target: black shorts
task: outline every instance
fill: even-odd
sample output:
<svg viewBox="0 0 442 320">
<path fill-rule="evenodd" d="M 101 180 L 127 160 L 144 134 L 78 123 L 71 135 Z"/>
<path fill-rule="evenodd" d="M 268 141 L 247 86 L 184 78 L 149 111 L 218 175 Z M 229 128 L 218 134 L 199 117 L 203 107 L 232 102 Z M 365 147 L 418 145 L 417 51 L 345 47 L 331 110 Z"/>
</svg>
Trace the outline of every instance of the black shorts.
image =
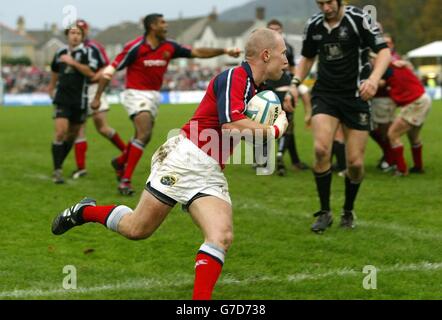
<svg viewBox="0 0 442 320">
<path fill-rule="evenodd" d="M 312 96 L 312 116 L 319 114 L 326 114 L 338 118 L 346 127 L 357 130 L 366 131 L 371 131 L 373 126 L 372 123 L 371 108 L 369 103 L 360 98 L 336 97 Z"/>
<path fill-rule="evenodd" d="M 88 115 L 88 111 L 87 108 L 83 109 L 77 106 L 67 105 L 54 105 L 55 109 L 54 110 L 54 119 L 60 118 L 64 118 L 68 119 L 71 123 L 79 124 L 83 124 L 86 120 Z"/>
</svg>

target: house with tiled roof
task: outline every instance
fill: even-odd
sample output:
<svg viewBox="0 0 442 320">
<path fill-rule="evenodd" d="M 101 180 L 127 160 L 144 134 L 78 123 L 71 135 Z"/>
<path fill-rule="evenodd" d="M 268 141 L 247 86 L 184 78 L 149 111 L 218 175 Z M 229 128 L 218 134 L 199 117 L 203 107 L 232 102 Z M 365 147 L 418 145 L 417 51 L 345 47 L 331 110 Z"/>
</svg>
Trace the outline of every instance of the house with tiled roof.
<svg viewBox="0 0 442 320">
<path fill-rule="evenodd" d="M 15 30 L 7 26 L 0 23 L 1 54 L 2 58 L 14 58 L 12 59 L 27 57 L 32 61 L 30 62 L 35 62 L 35 40 L 26 34 L 24 29 Z M 21 22 L 21 19 L 19 17 L 19 22 Z"/>
<path fill-rule="evenodd" d="M 27 32 L 29 36 L 35 40 L 35 49 L 36 53 L 35 58 L 35 64 L 41 67 L 50 65 L 55 54 L 61 47 L 65 46 L 66 39 L 63 33 L 58 29 L 56 24 L 54 24 L 49 28 L 46 26 L 44 30 L 31 30 Z"/>
<path fill-rule="evenodd" d="M 256 15 L 254 20 L 236 21 L 220 21 L 214 16 L 194 42 L 194 47 L 210 47 L 233 48 L 244 48 L 246 40 L 251 32 L 256 29 L 266 26 L 265 15 L 263 8 L 256 8 Z M 202 66 L 205 67 L 215 68 L 220 66 L 233 65 L 239 64 L 244 57 L 234 58 L 224 55 L 210 59 L 197 59 L 196 62 Z"/>
</svg>

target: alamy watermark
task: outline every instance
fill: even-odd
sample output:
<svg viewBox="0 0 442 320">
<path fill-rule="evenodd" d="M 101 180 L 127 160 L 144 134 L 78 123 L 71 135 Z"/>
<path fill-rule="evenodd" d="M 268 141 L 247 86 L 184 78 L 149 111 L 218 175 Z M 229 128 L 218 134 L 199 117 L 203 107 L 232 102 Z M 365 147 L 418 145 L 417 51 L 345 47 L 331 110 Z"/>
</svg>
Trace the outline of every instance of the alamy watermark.
<svg viewBox="0 0 442 320">
<path fill-rule="evenodd" d="M 377 269 L 376 267 L 371 265 L 366 265 L 368 266 L 364 266 L 363 271 L 364 274 L 368 275 L 364 277 L 363 282 L 363 288 L 366 290 L 377 290 Z"/>
<path fill-rule="evenodd" d="M 65 265 L 63 269 L 63 274 L 68 274 L 63 278 L 62 285 L 63 289 L 68 290 L 76 290 L 77 288 L 77 270 L 75 266 L 71 265 Z"/>
<path fill-rule="evenodd" d="M 219 160 L 222 165 L 239 165 L 246 164 L 250 165 L 254 164 L 258 165 L 257 170 L 257 175 L 269 175 L 273 173 L 275 169 L 275 137 L 271 134 L 270 130 L 258 129 L 246 129 L 241 131 L 236 129 L 218 131 L 214 129 L 210 128 L 199 130 L 199 126 L 198 121 L 191 121 L 188 139 L 201 148 L 202 153 L 188 153 L 185 162 L 194 165 L 205 163 L 205 158 L 209 155 L 213 158 Z M 175 129 L 168 132 L 168 139 L 173 138 L 182 132 L 178 129 Z M 244 140 L 245 144 L 241 144 Z"/>
<path fill-rule="evenodd" d="M 63 17 L 62 22 L 62 26 L 64 29 L 68 29 L 74 25 L 78 19 L 78 11 L 76 7 L 72 5 L 67 5 L 62 8 L 62 13 Z"/>
</svg>

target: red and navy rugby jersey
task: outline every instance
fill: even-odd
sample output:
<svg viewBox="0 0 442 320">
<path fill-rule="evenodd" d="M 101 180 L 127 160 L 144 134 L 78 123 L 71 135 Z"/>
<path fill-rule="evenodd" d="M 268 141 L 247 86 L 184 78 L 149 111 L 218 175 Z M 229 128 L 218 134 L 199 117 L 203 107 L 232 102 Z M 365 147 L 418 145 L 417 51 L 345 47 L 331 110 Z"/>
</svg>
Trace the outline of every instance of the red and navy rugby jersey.
<svg viewBox="0 0 442 320">
<path fill-rule="evenodd" d="M 256 93 L 258 88 L 254 82 L 251 68 L 247 62 L 243 62 L 240 66 L 224 71 L 211 80 L 204 97 L 192 118 L 182 129 L 186 136 L 196 145 L 210 156 L 219 162 L 222 168 L 232 153 L 235 145 L 228 143 L 228 146 L 222 144 L 222 125 L 228 123 L 237 121 L 247 118 L 244 114 L 247 104 Z M 214 135 L 218 140 L 215 148 L 213 142 L 210 141 Z"/>
<path fill-rule="evenodd" d="M 178 58 L 191 58 L 191 49 L 183 47 L 175 42 L 168 40 L 164 41 L 156 48 L 152 48 L 145 40 L 145 36 L 141 36 L 125 45 L 123 50 L 115 59 L 112 64 L 115 69 L 120 70 L 127 68 L 126 79 L 126 88 L 129 89 L 160 91 L 162 85 L 164 74 L 166 73 L 168 65 L 171 59 Z"/>
</svg>

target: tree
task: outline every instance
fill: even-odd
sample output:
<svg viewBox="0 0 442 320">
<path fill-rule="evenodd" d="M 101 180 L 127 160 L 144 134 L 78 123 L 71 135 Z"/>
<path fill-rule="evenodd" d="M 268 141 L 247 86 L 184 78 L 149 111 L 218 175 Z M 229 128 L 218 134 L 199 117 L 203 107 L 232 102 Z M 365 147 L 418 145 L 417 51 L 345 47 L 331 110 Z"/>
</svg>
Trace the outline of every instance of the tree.
<svg viewBox="0 0 442 320">
<path fill-rule="evenodd" d="M 377 9 L 378 20 L 383 25 L 384 31 L 392 34 L 396 40 L 396 47 L 399 52 L 404 53 L 412 49 L 432 41 L 442 39 L 442 27 L 438 19 L 439 5 L 440 0 L 392 0 L 388 1 L 382 0 L 350 0 L 350 4 L 355 5 L 362 8 L 367 5 L 374 5 Z"/>
</svg>

